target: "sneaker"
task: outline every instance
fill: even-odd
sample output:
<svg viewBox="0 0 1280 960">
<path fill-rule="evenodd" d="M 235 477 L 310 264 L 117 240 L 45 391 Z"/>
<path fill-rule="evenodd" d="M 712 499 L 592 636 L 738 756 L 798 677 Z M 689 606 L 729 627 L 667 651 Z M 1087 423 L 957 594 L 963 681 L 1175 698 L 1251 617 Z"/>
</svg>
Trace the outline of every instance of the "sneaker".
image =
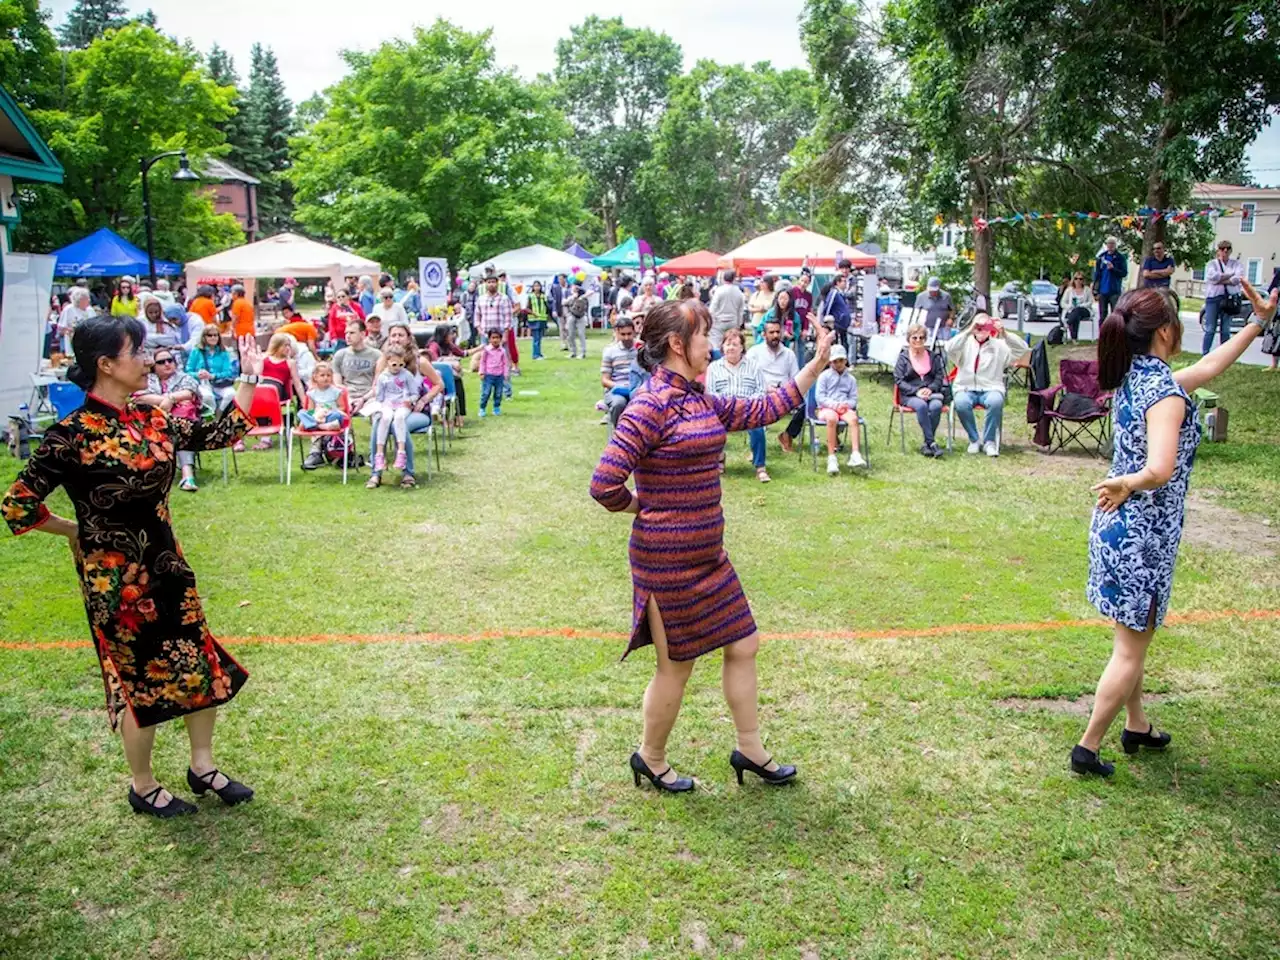
<svg viewBox="0 0 1280 960">
<path fill-rule="evenodd" d="M 988 441 L 983 445 L 983 450 L 988 457 L 996 457 L 1000 454 L 994 441 Z"/>
<path fill-rule="evenodd" d="M 858 468 L 866 466 L 866 462 L 865 460 L 859 451 L 852 451 L 848 460 L 847 465 L 852 468 Z"/>
<path fill-rule="evenodd" d="M 493 411 L 493 415 L 496 416 L 501 416 L 501 410 L 499 407 L 495 407 Z"/>
<path fill-rule="evenodd" d="M 374 471 L 381 474 L 386 468 L 386 462 L 385 455 L 380 451 L 375 455 L 374 462 Z"/>
<path fill-rule="evenodd" d="M 232 448 L 234 453 L 242 453 L 246 451 L 246 447 L 242 440 L 240 441 L 236 441 Z"/>
<path fill-rule="evenodd" d="M 478 415 L 481 419 L 485 418 L 487 415 L 485 408 L 481 408 Z"/>
<path fill-rule="evenodd" d="M 827 471 L 829 475 L 838 475 L 839 473 L 838 457 L 834 454 L 829 454 L 827 462 Z"/>
<path fill-rule="evenodd" d="M 313 470 L 317 469 L 323 465 L 325 461 L 324 455 L 317 452 L 313 452 L 308 455 L 303 462 L 302 469 L 307 470 Z"/>
<path fill-rule="evenodd" d="M 607 409 L 605 402 L 603 399 L 596 402 L 595 408 L 596 410 L 603 411 Z"/>
<path fill-rule="evenodd" d="M 978 454 L 982 448 L 981 442 L 976 441 L 968 443 L 967 449 L 967 453 L 972 455 L 974 454 Z"/>
<path fill-rule="evenodd" d="M 943 458 L 944 452 L 936 442 L 929 444 L 929 451 L 931 457 L 938 458 Z"/>
<path fill-rule="evenodd" d="M 407 464 L 407 453 L 403 448 L 398 450 L 394 461 L 395 470 L 404 470 Z"/>
<path fill-rule="evenodd" d="M 599 425 L 609 425 L 609 418 L 607 414 L 598 421 Z"/>
</svg>

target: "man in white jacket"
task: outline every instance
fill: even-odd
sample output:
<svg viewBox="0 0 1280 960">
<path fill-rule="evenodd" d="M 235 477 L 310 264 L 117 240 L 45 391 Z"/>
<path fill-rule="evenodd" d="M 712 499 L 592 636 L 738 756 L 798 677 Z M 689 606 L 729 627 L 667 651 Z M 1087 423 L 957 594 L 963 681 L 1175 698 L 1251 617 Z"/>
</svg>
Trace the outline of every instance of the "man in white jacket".
<svg viewBox="0 0 1280 960">
<path fill-rule="evenodd" d="M 968 453 L 975 454 L 981 450 L 989 456 L 998 456 L 999 450 L 996 440 L 1001 425 L 1005 395 L 1005 371 L 1030 352 L 1030 346 L 1014 332 L 1005 330 L 1001 324 L 984 313 L 978 313 L 965 332 L 946 343 L 947 359 L 958 368 L 953 385 L 953 408 L 969 438 Z M 986 415 L 981 443 L 974 410 L 978 405 L 986 409 Z"/>
</svg>

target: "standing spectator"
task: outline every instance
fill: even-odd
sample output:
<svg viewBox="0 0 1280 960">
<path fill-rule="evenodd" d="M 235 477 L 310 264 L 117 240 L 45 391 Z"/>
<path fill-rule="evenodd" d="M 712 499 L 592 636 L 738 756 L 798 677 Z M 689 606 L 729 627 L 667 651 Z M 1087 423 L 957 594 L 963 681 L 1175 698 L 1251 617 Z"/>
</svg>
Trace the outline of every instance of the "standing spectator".
<svg viewBox="0 0 1280 960">
<path fill-rule="evenodd" d="M 715 288 L 708 307 L 713 320 L 710 335 L 711 348 L 715 352 L 719 353 L 725 330 L 733 328 L 741 329 L 746 298 L 736 283 L 736 272 L 730 269 L 723 272 L 721 283 Z"/>
<path fill-rule="evenodd" d="M 722 341 L 722 358 L 712 361 L 706 372 L 706 391 L 710 396 L 731 397 L 746 399 L 763 397 L 766 391 L 763 379 L 753 361 L 745 358 L 742 329 L 732 328 L 725 332 Z M 767 446 L 766 430 L 763 426 L 747 430 L 752 460 L 758 480 L 762 483 L 769 483 L 771 479 L 766 468 Z M 724 470 L 723 453 L 720 470 Z"/>
<path fill-rule="evenodd" d="M 922 455 L 936 458 L 944 455 L 934 439 L 940 422 L 943 403 L 942 393 L 945 380 L 945 371 L 939 354 L 927 349 L 928 334 L 923 325 L 915 323 L 907 331 L 908 346 L 902 350 L 895 367 L 894 376 L 899 395 L 899 402 L 914 411 L 923 434 Z"/>
<path fill-rule="evenodd" d="M 774 304 L 777 278 L 771 275 L 766 275 L 761 278 L 758 286 L 751 296 L 748 303 L 749 317 L 749 325 L 752 330 L 762 327 L 764 316 Z"/>
<path fill-rule="evenodd" d="M 1229 300 L 1240 297 L 1244 275 L 1243 264 L 1238 260 L 1231 259 L 1232 244 L 1225 239 L 1218 242 L 1216 257 L 1207 264 L 1205 275 L 1205 303 L 1204 307 L 1202 353 L 1207 355 L 1212 348 L 1215 334 L 1220 335 L 1220 342 L 1224 344 L 1230 339 L 1230 322 L 1234 312 L 1226 309 Z"/>
<path fill-rule="evenodd" d="M 474 279 L 469 279 L 461 303 L 463 311 L 463 319 L 467 326 L 465 339 L 469 347 L 474 347 L 478 341 L 478 328 L 476 324 L 476 313 L 479 297 L 479 286 Z"/>
<path fill-rule="evenodd" d="M 481 351 L 476 360 L 476 369 L 482 378 L 482 389 L 480 403 L 479 418 L 486 418 L 489 401 L 492 396 L 495 416 L 500 416 L 506 376 L 510 368 L 510 364 L 503 341 L 502 331 L 492 327 L 488 332 L 488 343 Z"/>
<path fill-rule="evenodd" d="M 188 306 L 189 311 L 199 315 L 207 326 L 216 325 L 217 317 L 217 305 L 214 299 L 215 289 L 210 284 L 199 284 L 196 289 L 196 295 Z"/>
<path fill-rule="evenodd" d="M 843 274 L 836 274 L 832 281 L 825 286 L 820 294 L 818 315 L 824 324 L 830 318 L 838 344 L 848 352 L 849 346 L 849 332 L 852 321 L 852 313 L 845 295 L 848 280 Z"/>
<path fill-rule="evenodd" d="M 171 289 L 170 281 L 165 278 L 158 278 L 156 284 L 156 288 L 152 295 L 155 298 L 161 301 L 164 306 L 175 304 L 175 299 Z"/>
<path fill-rule="evenodd" d="M 233 334 L 238 342 L 241 337 L 256 335 L 256 323 L 254 305 L 247 296 L 245 287 L 241 284 L 234 284 L 230 291 L 231 300 L 229 309 Z"/>
<path fill-rule="evenodd" d="M 277 292 L 277 303 L 280 308 L 288 307 L 292 309 L 295 305 L 294 300 L 294 288 L 296 281 L 291 278 L 286 278 Z"/>
<path fill-rule="evenodd" d="M 358 294 L 357 299 L 366 318 L 372 313 L 377 303 L 377 299 L 374 293 L 372 278 L 367 275 L 359 276 L 357 283 Z"/>
<path fill-rule="evenodd" d="M 1005 372 L 1031 351 L 1029 345 L 1014 332 L 1005 330 L 1001 323 L 979 312 L 967 329 L 947 344 L 947 359 L 956 366 L 956 377 L 953 383 L 955 413 L 959 417 L 969 439 L 968 453 L 975 454 L 981 449 L 991 458 L 999 455 L 996 439 L 1001 425 L 1005 394 Z M 975 405 L 987 410 L 981 446 L 976 424 Z"/>
<path fill-rule="evenodd" d="M 812 276 L 810 268 L 803 267 L 798 278 L 790 289 L 791 296 L 794 306 L 794 313 L 803 325 L 804 320 L 813 309 L 814 299 L 812 291 Z"/>
<path fill-rule="evenodd" d="M 604 348 L 601 359 L 601 384 L 605 392 L 603 400 L 610 429 L 614 429 L 631 396 L 630 367 L 637 358 L 634 321 L 627 317 L 621 317 L 614 326 L 615 341 Z"/>
<path fill-rule="evenodd" d="M 571 286 L 564 299 L 563 312 L 567 329 L 567 337 L 571 359 L 585 359 L 587 354 L 586 329 L 589 301 L 580 284 L 575 283 Z M 578 352 L 580 343 L 581 353 Z"/>
<path fill-rule="evenodd" d="M 329 338 L 339 350 L 346 345 L 346 330 L 350 321 L 354 319 L 364 319 L 364 314 L 358 303 L 353 302 L 345 289 L 339 289 L 336 293 L 334 302 L 330 305 L 327 316 Z"/>
<path fill-rule="evenodd" d="M 1080 323 L 1089 317 L 1093 303 L 1092 289 L 1084 282 L 1083 273 L 1077 271 L 1063 289 L 1059 298 L 1059 306 L 1062 318 L 1067 328 L 1070 341 L 1078 341 Z"/>
<path fill-rule="evenodd" d="M 568 352 L 569 348 L 563 310 L 564 295 L 566 291 L 567 275 L 563 273 L 553 277 L 547 296 L 549 317 L 556 323 L 562 352 Z"/>
<path fill-rule="evenodd" d="M 139 313 L 139 302 L 135 292 L 135 282 L 132 277 L 125 276 L 120 279 L 110 305 L 110 314 L 114 316 L 137 317 Z"/>
<path fill-rule="evenodd" d="M 941 331 L 952 326 L 955 314 L 953 301 L 949 293 L 942 290 L 937 276 L 928 279 L 924 296 L 917 299 L 916 310 L 923 313 L 923 317 L 917 317 L 917 322 L 923 323 L 930 340 L 946 339 L 940 336 Z"/>
<path fill-rule="evenodd" d="M 1127 258 L 1117 250 L 1118 242 L 1116 237 L 1110 236 L 1105 239 L 1105 249 L 1098 257 L 1095 265 L 1093 286 L 1097 295 L 1099 312 L 1099 323 L 1104 322 L 1123 290 L 1128 272 Z"/>
<path fill-rule="evenodd" d="M 1140 281 L 1140 287 L 1170 287 L 1172 275 L 1176 267 L 1175 259 L 1166 253 L 1164 244 L 1160 241 L 1153 243 L 1152 255 L 1143 260 Z"/>
<path fill-rule="evenodd" d="M 57 332 L 61 339 L 61 353 L 70 353 L 72 333 L 77 325 L 95 314 L 90 304 L 90 293 L 85 287 L 73 287 L 69 292 L 69 298 L 66 306 L 61 309 L 57 322 Z"/>
<path fill-rule="evenodd" d="M 514 329 L 514 312 L 512 302 L 501 288 L 499 276 L 490 267 L 485 270 L 484 283 L 484 290 L 477 300 L 475 315 L 475 327 L 487 331 L 498 330 L 504 343 L 508 331 Z M 508 360 L 512 359 L 508 350 Z M 585 335 L 584 337 L 584 355 L 585 353 Z"/>
<path fill-rule="evenodd" d="M 798 331 L 800 315 L 797 311 L 791 288 L 785 288 L 778 291 L 771 306 L 764 316 L 757 335 L 756 343 L 763 339 L 763 323 L 775 319 L 781 325 L 784 342 L 789 341 Z"/>
<path fill-rule="evenodd" d="M 1274 372 L 1280 364 L 1280 333 L 1273 323 L 1273 340 L 1270 354 L 1271 360 L 1267 372 Z M 1273 276 L 1268 288 L 1268 295 L 1280 289 L 1280 266 L 1273 271 Z"/>
<path fill-rule="evenodd" d="M 545 359 L 542 352 L 542 342 L 549 318 L 548 300 L 543 291 L 541 280 L 534 280 L 530 286 L 527 305 L 529 327 L 532 337 L 532 359 L 537 360 Z"/>
<path fill-rule="evenodd" d="M 616 287 L 614 293 L 613 310 L 614 316 L 620 316 L 632 312 L 635 296 L 633 289 L 634 282 L 631 277 L 623 275 Z"/>
</svg>

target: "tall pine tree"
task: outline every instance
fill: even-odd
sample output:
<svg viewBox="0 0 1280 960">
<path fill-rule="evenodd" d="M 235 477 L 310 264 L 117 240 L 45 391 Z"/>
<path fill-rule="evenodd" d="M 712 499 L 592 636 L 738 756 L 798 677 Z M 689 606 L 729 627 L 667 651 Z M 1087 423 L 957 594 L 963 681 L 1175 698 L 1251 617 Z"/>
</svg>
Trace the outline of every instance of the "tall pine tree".
<svg viewBox="0 0 1280 960">
<path fill-rule="evenodd" d="M 289 141 L 296 131 L 293 105 L 286 95 L 274 51 L 255 43 L 251 49 L 251 61 L 245 113 L 247 129 L 243 133 L 254 140 L 254 157 L 245 169 L 263 181 L 258 190 L 259 220 L 264 233 L 273 234 L 289 229 L 293 219 L 293 189 L 285 174 L 291 164 Z"/>
<path fill-rule="evenodd" d="M 76 4 L 68 13 L 67 19 L 58 31 L 59 39 L 64 47 L 84 49 L 107 30 L 121 27 L 129 22 L 125 5 L 121 0 L 77 0 Z"/>
<path fill-rule="evenodd" d="M 223 133 L 230 149 L 226 157 L 227 161 L 238 168 L 257 177 L 263 172 L 260 133 L 253 130 L 252 119 L 249 115 L 246 95 L 240 84 L 233 57 L 216 43 L 208 54 L 207 65 L 210 76 L 219 86 L 235 88 L 236 94 L 232 104 L 237 113 L 217 126 Z"/>
</svg>

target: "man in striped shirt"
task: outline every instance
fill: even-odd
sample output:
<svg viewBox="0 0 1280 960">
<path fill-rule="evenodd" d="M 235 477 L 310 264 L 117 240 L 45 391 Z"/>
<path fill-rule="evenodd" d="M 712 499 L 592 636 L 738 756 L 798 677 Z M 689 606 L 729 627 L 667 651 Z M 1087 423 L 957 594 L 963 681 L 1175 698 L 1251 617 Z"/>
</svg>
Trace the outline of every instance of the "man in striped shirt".
<svg viewBox="0 0 1280 960">
<path fill-rule="evenodd" d="M 623 316 L 618 319 L 614 327 L 616 341 L 602 350 L 601 381 L 605 394 L 603 400 L 607 414 L 607 421 L 611 429 L 615 428 L 630 399 L 630 368 L 637 355 L 635 343 L 635 326 L 631 317 Z"/>
</svg>

